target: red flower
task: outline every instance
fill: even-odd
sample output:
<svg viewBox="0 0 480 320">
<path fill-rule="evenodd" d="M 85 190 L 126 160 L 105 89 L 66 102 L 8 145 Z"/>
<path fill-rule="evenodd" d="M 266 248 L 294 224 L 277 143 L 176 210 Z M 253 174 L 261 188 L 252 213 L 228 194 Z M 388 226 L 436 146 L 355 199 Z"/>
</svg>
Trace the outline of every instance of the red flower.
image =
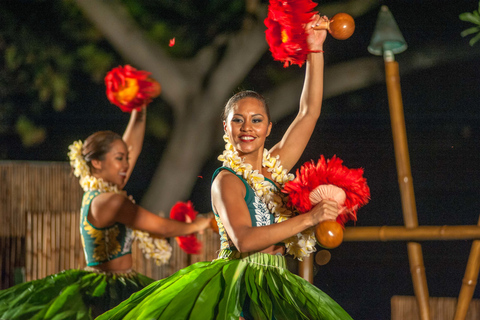
<svg viewBox="0 0 480 320">
<path fill-rule="evenodd" d="M 172 47 L 175 45 L 175 37 L 169 40 L 169 46 Z"/>
<path fill-rule="evenodd" d="M 304 25 L 309 22 L 313 15 L 318 12 L 311 11 L 318 5 L 310 0 L 270 0 L 268 10 L 268 15 L 264 22 L 267 28 L 266 32 L 266 39 L 273 57 L 276 60 L 284 62 L 284 68 L 292 64 L 296 64 L 302 66 L 310 52 L 307 42 L 307 35 L 305 34 Z"/>
<path fill-rule="evenodd" d="M 370 196 L 370 190 L 363 175 L 363 169 L 349 169 L 342 165 L 343 161 L 335 156 L 326 161 L 322 154 L 316 166 L 313 161 L 305 162 L 297 171 L 295 179 L 286 183 L 283 192 L 288 194 L 289 198 L 287 205 L 294 207 L 302 213 L 310 211 L 312 207 L 309 196 L 311 191 L 321 185 L 333 185 L 341 188 L 345 192 L 346 198 L 344 205 L 347 209 L 345 213 L 340 214 L 337 218 L 337 222 L 343 225 L 350 220 L 357 220 L 356 213 L 358 208 L 368 203 Z"/>
<path fill-rule="evenodd" d="M 140 71 L 128 65 L 123 66 L 125 67 L 120 66 L 115 68 L 108 72 L 105 78 L 106 90 L 106 95 L 110 102 L 118 106 L 123 112 L 131 112 L 135 109 L 139 110 L 141 108 L 149 104 L 152 100 L 160 94 L 161 90 L 160 84 L 155 80 L 149 77 L 151 73 L 144 71 Z"/>
<path fill-rule="evenodd" d="M 180 221 L 185 222 L 187 215 L 192 222 L 195 219 L 198 212 L 194 210 L 193 204 L 189 201 L 187 202 L 177 202 L 172 208 L 170 212 L 170 218 Z M 194 233 L 189 235 L 176 237 L 176 240 L 182 250 L 189 254 L 199 254 L 202 248 L 202 244 L 196 237 Z"/>
</svg>

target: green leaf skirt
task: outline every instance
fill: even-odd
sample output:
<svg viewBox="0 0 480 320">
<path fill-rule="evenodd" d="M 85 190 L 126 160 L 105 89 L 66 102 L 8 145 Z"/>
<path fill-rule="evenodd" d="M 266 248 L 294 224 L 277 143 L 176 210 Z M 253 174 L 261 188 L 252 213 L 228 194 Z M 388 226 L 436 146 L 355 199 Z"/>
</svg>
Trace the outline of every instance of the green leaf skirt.
<svg viewBox="0 0 480 320">
<path fill-rule="evenodd" d="M 155 280 L 132 271 L 125 274 L 109 274 L 76 269 L 70 269 L 41 279 L 19 284 L 7 289 L 0 291 L 0 319 L 21 320 L 47 319 L 51 320 L 72 319 L 92 319 L 96 316 L 114 307 L 127 298 L 133 293 L 145 287 Z"/>
<path fill-rule="evenodd" d="M 213 319 L 224 320 L 231 319 L 238 320 L 241 315 L 246 319 L 284 320 L 305 319 L 336 319 L 352 319 L 333 299 L 313 285 L 288 271 L 284 256 L 256 253 L 243 258 L 233 259 L 223 258 L 208 262 L 199 262 L 181 270 L 169 277 L 155 282 L 138 292 L 114 308 L 98 317 L 97 320 L 116 319 L 179 319 L 204 320 Z"/>
</svg>

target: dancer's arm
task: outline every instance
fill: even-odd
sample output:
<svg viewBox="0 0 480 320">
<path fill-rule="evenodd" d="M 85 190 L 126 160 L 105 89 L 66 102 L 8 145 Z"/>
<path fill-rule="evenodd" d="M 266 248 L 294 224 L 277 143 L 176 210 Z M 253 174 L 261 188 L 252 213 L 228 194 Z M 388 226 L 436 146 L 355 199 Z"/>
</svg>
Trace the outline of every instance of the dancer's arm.
<svg viewBox="0 0 480 320">
<path fill-rule="evenodd" d="M 241 252 L 252 252 L 261 251 L 294 235 L 325 220 L 335 220 L 338 214 L 337 203 L 333 201 L 324 200 L 314 207 L 310 212 L 291 218 L 286 221 L 267 226 L 253 227 L 247 205 L 244 200 L 246 192 L 244 184 L 233 173 L 226 171 L 221 171 L 215 179 L 212 185 L 212 202 L 214 210 L 219 215 L 225 229 L 237 249 Z"/>
<path fill-rule="evenodd" d="M 128 161 L 129 159 L 129 167 L 125 181 L 125 185 L 128 180 L 135 166 L 137 160 L 141 152 L 143 145 L 144 138 L 146 125 L 146 107 L 142 107 L 141 111 L 133 110 L 130 117 L 129 122 L 125 131 L 122 138 L 127 145 L 128 150 L 129 154 Z"/>
<path fill-rule="evenodd" d="M 192 222 L 188 223 L 161 217 L 131 202 L 129 199 L 122 195 L 114 193 L 102 193 L 93 199 L 90 210 L 89 221 L 95 226 L 99 228 L 110 226 L 116 222 L 122 223 L 133 229 L 141 230 L 160 237 L 169 237 L 185 235 L 201 231 L 209 227 L 210 223 L 210 218 L 199 216 Z"/>
<path fill-rule="evenodd" d="M 289 170 L 295 165 L 302 154 L 312 134 L 320 114 L 321 110 L 323 95 L 323 80 L 324 68 L 323 45 L 326 35 L 326 30 L 314 30 L 313 26 L 319 22 L 322 18 L 317 15 L 315 15 L 311 22 L 306 26 L 305 31 L 308 35 L 309 49 L 319 52 L 308 54 L 306 64 L 306 71 L 303 90 L 301 96 L 298 114 L 285 133 L 281 141 L 272 148 L 269 152 L 274 156 L 279 155 L 284 168 Z"/>
</svg>

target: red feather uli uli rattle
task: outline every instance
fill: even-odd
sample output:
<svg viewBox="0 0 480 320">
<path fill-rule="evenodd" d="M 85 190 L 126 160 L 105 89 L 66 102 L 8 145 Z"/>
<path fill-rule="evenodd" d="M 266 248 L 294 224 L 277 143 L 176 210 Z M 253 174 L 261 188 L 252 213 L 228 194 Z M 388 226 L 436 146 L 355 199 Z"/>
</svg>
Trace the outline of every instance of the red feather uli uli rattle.
<svg viewBox="0 0 480 320">
<path fill-rule="evenodd" d="M 316 7 L 316 3 L 310 0 L 270 0 L 268 8 L 268 15 L 264 22 L 267 28 L 266 32 L 266 39 L 273 57 L 276 60 L 284 62 L 284 67 L 294 64 L 302 66 L 306 60 L 307 54 L 311 52 L 308 47 L 307 38 L 304 27 L 317 12 L 312 10 Z M 352 17 L 345 13 L 338 13 L 328 20 L 313 28 L 317 30 L 326 30 L 335 38 L 341 40 L 349 38 L 353 33 L 355 29 L 355 23 Z"/>
<path fill-rule="evenodd" d="M 191 201 L 186 202 L 177 202 L 171 209 L 170 214 L 170 218 L 173 219 L 184 222 L 189 222 L 193 221 L 196 217 L 199 212 L 195 211 L 193 205 Z M 198 254 L 201 252 L 202 244 L 196 237 L 195 234 L 190 234 L 188 235 L 175 237 L 178 244 L 181 249 L 188 254 Z"/>
<path fill-rule="evenodd" d="M 296 208 L 301 214 L 309 211 L 317 204 L 324 199 L 334 200 L 338 203 L 339 213 L 336 221 L 324 221 L 317 225 L 315 232 L 316 237 L 319 244 L 326 248 L 334 248 L 340 245 L 343 240 L 343 232 L 344 224 L 350 220 L 357 221 L 357 209 L 368 203 L 370 196 L 370 190 L 363 175 L 363 169 L 350 169 L 342 165 L 343 161 L 335 156 L 327 161 L 322 154 L 316 165 L 313 161 L 306 162 L 297 170 L 295 179 L 286 183 L 282 191 L 288 194 L 289 199 L 287 205 Z"/>
<path fill-rule="evenodd" d="M 139 110 L 143 107 L 147 106 L 152 100 L 154 98 L 159 96 L 161 92 L 161 86 L 156 80 L 150 77 L 151 73 L 146 71 L 138 70 L 128 65 L 127 65 L 114 68 L 108 72 L 105 78 L 106 90 L 107 97 L 111 103 L 116 105 L 124 112 L 130 113 L 134 110 Z"/>
</svg>

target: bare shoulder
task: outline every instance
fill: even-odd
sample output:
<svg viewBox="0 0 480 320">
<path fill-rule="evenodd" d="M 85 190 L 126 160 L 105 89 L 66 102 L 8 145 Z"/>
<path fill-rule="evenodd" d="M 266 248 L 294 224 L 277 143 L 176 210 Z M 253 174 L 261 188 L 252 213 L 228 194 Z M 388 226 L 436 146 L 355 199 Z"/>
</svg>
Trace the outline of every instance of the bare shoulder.
<svg viewBox="0 0 480 320">
<path fill-rule="evenodd" d="M 228 190 L 230 192 L 228 193 L 237 191 L 242 193 L 246 192 L 245 188 L 240 178 L 235 174 L 227 170 L 222 170 L 215 178 L 212 184 L 212 194 L 221 194 L 224 190 Z"/>
<path fill-rule="evenodd" d="M 110 225 L 116 221 L 116 216 L 122 209 L 129 199 L 123 195 L 111 192 L 102 193 L 93 199 L 90 211 L 91 217 L 95 225 L 100 227 Z"/>
<path fill-rule="evenodd" d="M 124 202 L 123 201 L 127 200 L 127 199 L 124 195 L 112 192 L 107 192 L 99 194 L 97 197 L 94 198 L 93 202 L 94 202 L 96 206 L 103 206 L 101 207 L 108 206 L 112 206 L 119 205 Z"/>
</svg>

